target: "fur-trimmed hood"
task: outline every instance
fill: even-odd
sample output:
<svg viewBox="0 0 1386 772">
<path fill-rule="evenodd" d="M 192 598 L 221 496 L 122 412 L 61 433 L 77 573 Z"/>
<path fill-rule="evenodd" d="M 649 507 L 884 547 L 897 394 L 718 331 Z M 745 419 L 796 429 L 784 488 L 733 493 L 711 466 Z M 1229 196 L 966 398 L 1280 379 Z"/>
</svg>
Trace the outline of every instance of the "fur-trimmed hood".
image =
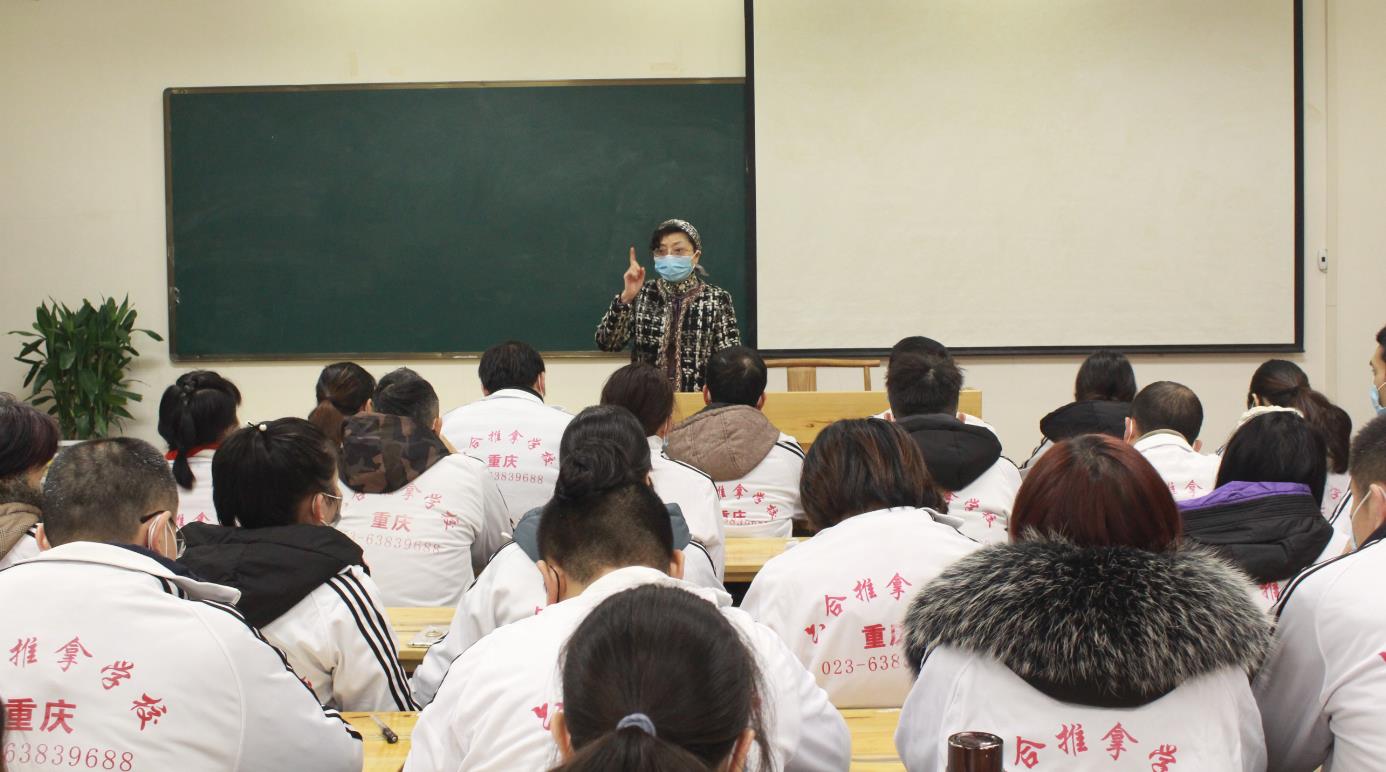
<svg viewBox="0 0 1386 772">
<path fill-rule="evenodd" d="M 1252 673 L 1266 654 L 1270 632 L 1266 617 L 1251 603 L 1249 582 L 1239 571 L 1202 548 L 1184 548 L 1160 554 L 1127 547 L 1086 548 L 1060 541 L 1029 540 L 986 548 L 960 560 L 916 594 L 906 617 L 905 653 L 916 672 L 930 649 L 945 645 L 996 659 L 1033 687 L 1056 700 L 1099 707 L 1136 707 L 1156 700 L 1188 680 L 1231 665 Z"/>
</svg>

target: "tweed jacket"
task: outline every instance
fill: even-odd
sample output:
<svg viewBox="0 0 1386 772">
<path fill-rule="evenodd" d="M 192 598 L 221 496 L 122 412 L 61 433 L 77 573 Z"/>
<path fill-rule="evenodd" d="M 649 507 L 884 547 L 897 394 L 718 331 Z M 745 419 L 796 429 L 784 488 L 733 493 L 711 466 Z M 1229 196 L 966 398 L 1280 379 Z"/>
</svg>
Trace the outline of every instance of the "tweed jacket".
<svg viewBox="0 0 1386 772">
<path fill-rule="evenodd" d="M 619 294 L 613 300 L 595 331 L 595 340 L 599 350 L 612 352 L 621 351 L 630 343 L 632 361 L 649 363 L 665 371 L 676 391 L 699 391 L 703 387 L 707 359 L 715 352 L 741 343 L 731 296 L 726 290 L 704 282 L 696 274 L 675 285 L 660 278 L 648 281 L 630 303 L 622 303 Z"/>
</svg>

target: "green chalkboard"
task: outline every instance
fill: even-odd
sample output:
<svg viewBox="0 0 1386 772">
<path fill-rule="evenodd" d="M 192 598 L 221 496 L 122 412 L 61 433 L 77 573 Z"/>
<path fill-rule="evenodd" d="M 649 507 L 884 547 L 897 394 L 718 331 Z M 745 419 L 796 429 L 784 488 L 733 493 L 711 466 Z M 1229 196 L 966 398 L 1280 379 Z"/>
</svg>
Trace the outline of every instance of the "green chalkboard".
<svg viewBox="0 0 1386 772">
<path fill-rule="evenodd" d="M 593 330 L 620 283 L 632 243 L 653 278 L 647 245 L 653 225 L 670 216 L 688 219 L 701 229 L 711 281 L 730 290 L 745 321 L 747 297 L 747 158 L 744 84 L 738 81 L 596 81 L 561 84 L 425 84 L 167 89 L 164 93 L 171 348 L 174 359 L 276 358 L 313 356 L 432 355 L 480 351 L 505 338 L 521 338 L 548 352 L 594 351 Z"/>
</svg>

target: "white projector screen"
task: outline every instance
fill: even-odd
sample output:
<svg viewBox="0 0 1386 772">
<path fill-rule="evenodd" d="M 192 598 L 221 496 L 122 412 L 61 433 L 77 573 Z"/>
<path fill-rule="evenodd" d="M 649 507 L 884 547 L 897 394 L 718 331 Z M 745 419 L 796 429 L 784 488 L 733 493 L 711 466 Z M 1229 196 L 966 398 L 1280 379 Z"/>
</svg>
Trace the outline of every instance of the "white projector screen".
<svg viewBox="0 0 1386 772">
<path fill-rule="evenodd" d="M 757 236 L 757 345 L 768 350 L 878 350 L 907 334 L 925 334 L 962 349 L 1005 350 L 1103 346 L 1161 349 L 1290 348 L 1298 345 L 1295 0 L 757 0 L 752 13 Z"/>
</svg>

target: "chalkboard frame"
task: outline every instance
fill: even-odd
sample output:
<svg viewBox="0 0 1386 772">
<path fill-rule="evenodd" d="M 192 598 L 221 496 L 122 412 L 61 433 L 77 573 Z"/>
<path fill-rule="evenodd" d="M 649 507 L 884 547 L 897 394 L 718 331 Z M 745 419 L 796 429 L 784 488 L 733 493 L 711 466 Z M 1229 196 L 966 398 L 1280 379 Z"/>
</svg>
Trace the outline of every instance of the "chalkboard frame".
<svg viewBox="0 0 1386 772">
<path fill-rule="evenodd" d="M 737 309 L 743 320 L 745 339 L 755 345 L 756 296 L 755 271 L 754 129 L 749 112 L 753 107 L 749 77 L 717 77 L 713 78 L 652 78 L 487 81 L 448 81 L 175 87 L 165 88 L 162 93 L 165 199 L 166 292 L 168 315 L 168 339 L 170 358 L 174 363 L 203 362 L 304 361 L 346 358 L 364 360 L 418 360 L 427 361 L 477 358 L 482 351 L 342 352 L 223 354 L 179 354 L 177 341 L 179 293 L 175 283 L 173 150 L 172 143 L 171 98 L 176 95 L 208 94 L 449 89 L 526 88 L 544 87 L 609 86 L 740 85 L 746 86 L 746 160 L 744 174 L 747 199 L 747 242 L 744 260 L 746 275 L 746 307 Z M 544 355 L 571 358 L 627 358 L 626 353 L 591 350 L 565 351 L 545 350 Z"/>
</svg>

